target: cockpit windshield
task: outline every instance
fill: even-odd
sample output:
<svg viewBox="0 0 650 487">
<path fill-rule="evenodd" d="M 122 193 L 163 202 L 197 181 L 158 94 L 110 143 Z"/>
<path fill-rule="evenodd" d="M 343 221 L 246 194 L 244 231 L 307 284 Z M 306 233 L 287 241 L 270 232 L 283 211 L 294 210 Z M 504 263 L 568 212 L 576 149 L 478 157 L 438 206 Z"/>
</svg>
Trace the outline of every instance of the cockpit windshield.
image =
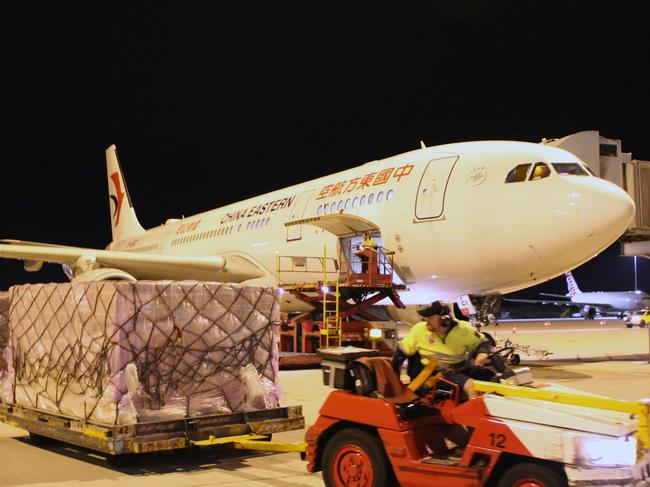
<svg viewBox="0 0 650 487">
<path fill-rule="evenodd" d="M 587 176 L 588 172 L 578 163 L 552 163 L 553 168 L 561 175 L 568 175 Z"/>
<path fill-rule="evenodd" d="M 552 173 L 548 165 L 542 162 L 539 162 L 535 164 L 530 176 L 530 181 L 532 181 L 548 177 Z"/>
<path fill-rule="evenodd" d="M 540 162 L 533 164 L 524 164 L 518 165 L 509 172 L 504 182 L 509 183 L 528 181 L 533 181 L 545 178 L 551 174 L 551 169 L 546 163 Z"/>
<path fill-rule="evenodd" d="M 517 166 L 509 172 L 507 176 L 505 181 L 506 183 L 521 182 L 525 181 L 532 164 L 522 164 Z"/>
</svg>

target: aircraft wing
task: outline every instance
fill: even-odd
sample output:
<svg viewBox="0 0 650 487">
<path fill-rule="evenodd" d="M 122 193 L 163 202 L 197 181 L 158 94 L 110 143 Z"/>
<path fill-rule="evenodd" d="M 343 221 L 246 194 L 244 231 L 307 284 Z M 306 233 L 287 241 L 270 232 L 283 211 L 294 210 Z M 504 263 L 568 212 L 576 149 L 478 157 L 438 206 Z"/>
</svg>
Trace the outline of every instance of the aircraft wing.
<svg viewBox="0 0 650 487">
<path fill-rule="evenodd" d="M 168 279 L 179 280 L 188 279 L 238 282 L 264 276 L 265 272 L 245 257 L 234 255 L 226 257 L 215 255 L 190 256 L 186 255 L 168 255 L 62 246 L 31 242 L 9 241 L 11 244 L 0 244 L 0 258 L 18 259 L 24 260 L 26 270 L 38 271 L 43 262 L 50 262 L 66 264 L 76 268 L 91 269 L 98 267 L 119 269 L 138 279 Z"/>
<path fill-rule="evenodd" d="M 521 299 L 507 298 L 503 298 L 504 301 L 515 302 L 533 304 L 548 305 L 546 304 L 562 305 L 571 306 L 569 305 L 579 304 L 568 300 L 558 300 L 546 299 L 548 300 L 539 299 L 535 300 L 531 299 Z"/>
<path fill-rule="evenodd" d="M 588 303 L 566 300 L 542 300 L 544 299 L 537 300 L 517 299 L 507 298 L 503 298 L 505 301 L 526 303 L 533 304 L 548 304 L 570 306 L 576 306 L 578 307 L 587 306 L 599 309 L 600 310 L 613 310 L 617 309 L 610 304 L 604 303 Z M 542 295 L 549 296 L 557 296 L 559 295 L 544 294 Z"/>
<path fill-rule="evenodd" d="M 560 298 L 567 299 L 568 296 L 564 294 L 559 294 L 543 293 L 539 293 L 540 295 L 545 296 Z"/>
</svg>

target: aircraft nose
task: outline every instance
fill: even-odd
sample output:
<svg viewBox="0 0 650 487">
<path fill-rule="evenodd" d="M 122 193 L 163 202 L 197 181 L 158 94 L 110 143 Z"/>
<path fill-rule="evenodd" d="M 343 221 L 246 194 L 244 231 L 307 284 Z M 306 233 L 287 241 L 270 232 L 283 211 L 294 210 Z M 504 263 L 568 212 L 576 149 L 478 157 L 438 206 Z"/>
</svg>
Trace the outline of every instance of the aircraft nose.
<svg viewBox="0 0 650 487">
<path fill-rule="evenodd" d="M 613 183 L 599 179 L 589 178 L 589 185 L 584 185 L 581 191 L 577 192 L 576 204 L 582 229 L 588 239 L 592 239 L 602 245 L 608 245 L 619 237 L 628 227 L 633 217 L 635 210 L 635 204 L 631 197 L 621 188 Z"/>
</svg>

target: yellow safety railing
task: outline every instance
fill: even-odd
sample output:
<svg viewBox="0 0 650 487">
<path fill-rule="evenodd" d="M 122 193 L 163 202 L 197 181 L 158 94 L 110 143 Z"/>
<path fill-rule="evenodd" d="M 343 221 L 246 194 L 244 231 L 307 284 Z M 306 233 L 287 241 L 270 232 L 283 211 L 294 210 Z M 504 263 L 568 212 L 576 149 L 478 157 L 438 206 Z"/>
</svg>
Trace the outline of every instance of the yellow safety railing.
<svg viewBox="0 0 650 487">
<path fill-rule="evenodd" d="M 527 399 L 546 401 L 625 413 L 636 415 L 638 424 L 637 435 L 637 459 L 642 458 L 650 447 L 650 400 L 631 401 L 621 400 L 589 395 L 502 384 L 475 380 L 473 388 L 476 392 L 493 393 L 503 396 L 517 397 Z"/>
<path fill-rule="evenodd" d="M 332 258 L 310 256 L 294 256 L 276 255 L 276 277 L 279 285 L 287 284 L 291 285 L 312 283 L 317 280 L 319 275 L 326 269 L 325 275 L 329 274 L 338 277 L 340 272 L 338 259 Z"/>
</svg>

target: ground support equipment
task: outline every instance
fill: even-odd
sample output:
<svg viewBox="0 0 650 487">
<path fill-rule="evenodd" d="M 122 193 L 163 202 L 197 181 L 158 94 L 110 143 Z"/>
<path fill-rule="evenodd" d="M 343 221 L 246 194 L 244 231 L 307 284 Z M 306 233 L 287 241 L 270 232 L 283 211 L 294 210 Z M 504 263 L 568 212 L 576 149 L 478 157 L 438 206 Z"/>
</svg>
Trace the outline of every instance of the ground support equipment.
<svg viewBox="0 0 650 487">
<path fill-rule="evenodd" d="M 650 441 L 648 434 L 648 403 L 623 401 L 568 391 L 540 389 L 487 382 L 475 381 L 475 389 L 484 393 L 473 400 L 460 401 L 460 389 L 440 377 L 425 396 L 428 400 L 397 404 L 368 385 L 376 387 L 376 377 L 357 373 L 353 362 L 353 380 L 339 381 L 341 389 L 332 391 L 321 408 L 319 418 L 306 434 L 308 471 L 322 471 L 326 486 L 383 486 L 400 485 L 406 487 L 442 486 L 553 487 L 603 485 L 614 486 L 633 485 L 633 465 L 646 455 Z M 466 445 L 457 457 L 445 442 L 452 430 L 459 427 L 470 432 Z"/>
<path fill-rule="evenodd" d="M 55 439 L 107 454 L 119 462 L 119 457 L 161 451 L 220 444 L 231 444 L 236 448 L 282 451 L 304 451 L 302 444 L 292 444 L 263 441 L 269 439 L 272 434 L 304 428 L 305 424 L 301 406 L 293 406 L 251 411 L 221 414 L 172 420 L 139 423 L 128 425 L 113 425 L 92 423 L 81 420 L 11 405 L 0 405 L 0 420 L 12 426 L 28 430 L 33 439 Z"/>
</svg>

